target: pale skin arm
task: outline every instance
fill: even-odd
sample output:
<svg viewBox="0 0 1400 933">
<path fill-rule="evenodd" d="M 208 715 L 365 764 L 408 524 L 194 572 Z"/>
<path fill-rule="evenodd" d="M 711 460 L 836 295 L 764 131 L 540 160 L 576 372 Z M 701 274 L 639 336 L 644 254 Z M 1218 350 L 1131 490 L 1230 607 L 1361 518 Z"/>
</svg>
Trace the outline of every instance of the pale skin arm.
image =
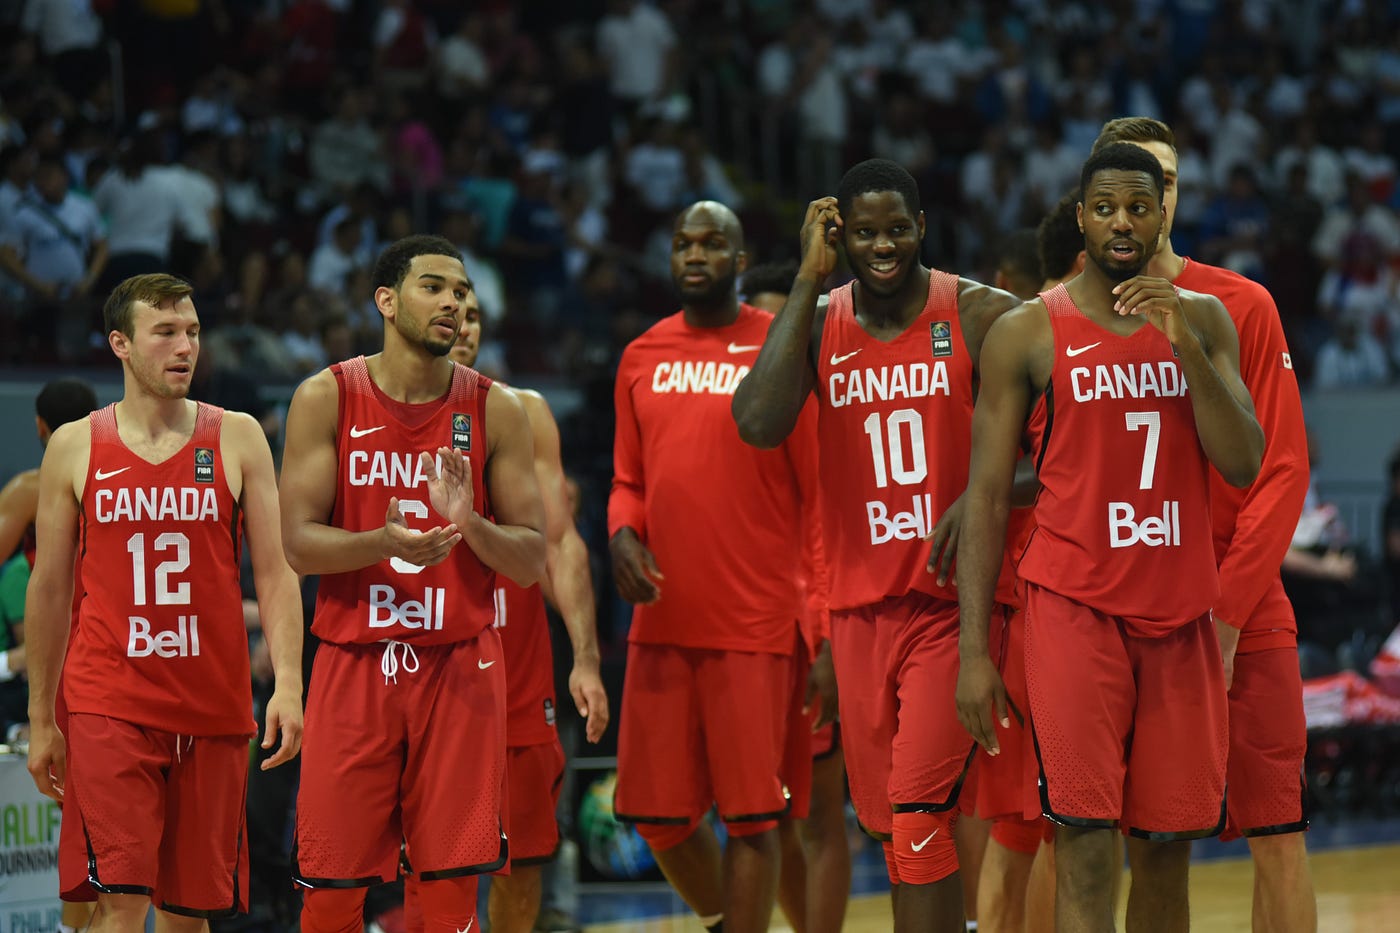
<svg viewBox="0 0 1400 933">
<path fill-rule="evenodd" d="M 1164 333 L 1176 351 L 1187 382 L 1197 431 L 1204 453 L 1229 484 L 1241 488 L 1249 485 L 1259 473 L 1264 449 L 1264 434 L 1254 413 L 1251 397 L 1239 374 L 1238 335 L 1223 305 L 1212 296 L 1189 292 L 1179 293 L 1167 280 L 1139 275 L 1115 287 L 1119 314 L 1139 314 Z"/>
<path fill-rule="evenodd" d="M 50 439 L 40 471 L 39 506 L 37 519 L 38 551 L 26 593 L 26 649 L 28 657 L 30 738 L 28 769 L 40 792 L 61 801 L 66 774 L 66 743 L 55 722 L 55 702 L 59 678 L 68 643 L 80 510 L 79 501 L 89 462 L 90 434 L 87 419 L 62 426 Z"/>
<path fill-rule="evenodd" d="M 546 571 L 540 585 L 545 596 L 561 615 L 573 649 L 574 661 L 569 680 L 569 690 L 579 714 L 587 719 L 586 734 L 588 741 L 597 743 L 610 721 L 608 701 L 599 672 L 600 661 L 596 630 L 596 610 L 587 548 L 574 523 L 562 462 L 557 424 L 545 399 L 537 392 L 515 390 L 528 418 L 533 436 L 535 473 L 544 509 L 546 544 Z"/>
<path fill-rule="evenodd" d="M 23 539 L 25 530 L 34 523 L 39 501 L 39 470 L 27 470 L 13 477 L 0 491 L 0 560 L 14 553 Z"/>
<path fill-rule="evenodd" d="M 740 382 L 731 407 L 741 438 L 748 444 L 764 449 L 776 448 L 794 429 L 803 406 L 817 379 L 810 355 L 821 287 L 838 260 L 835 245 L 840 236 L 841 221 L 835 198 L 829 197 L 810 202 L 801 232 L 803 259 L 783 309 L 770 325 L 764 344 L 749 374 Z"/>
<path fill-rule="evenodd" d="M 474 511 L 468 461 L 452 448 L 439 448 L 436 460 L 442 464 L 442 472 L 436 476 L 435 464 L 426 460 L 432 506 L 460 530 L 462 539 L 485 564 L 522 587 L 538 583 L 544 575 L 546 566 L 545 517 L 534 467 L 534 446 L 530 424 L 520 400 L 510 391 L 497 391 L 494 386 L 488 393 L 485 406 L 488 455 L 484 476 L 495 522 Z"/>
<path fill-rule="evenodd" d="M 260 764 L 263 771 L 290 761 L 300 750 L 302 734 L 302 652 L 303 630 L 302 609 L 297 577 L 288 564 L 282 548 L 277 484 L 271 453 L 260 425 L 249 415 L 228 411 L 224 417 L 222 443 L 224 462 L 241 470 L 241 505 L 252 561 L 259 616 L 274 670 L 274 692 L 267 705 L 265 734 L 260 747 L 270 749 L 280 736 L 277 751 Z"/>
<path fill-rule="evenodd" d="M 329 524 L 336 496 L 338 463 L 336 444 L 338 396 L 334 375 L 327 369 L 306 380 L 295 392 L 287 416 L 284 462 L 295 466 L 282 471 L 280 493 L 282 543 L 291 568 L 302 575 L 352 572 L 394 556 L 421 567 L 439 564 L 462 538 L 454 524 L 438 526 L 416 534 L 407 527 L 395 497 L 390 500 L 384 527 L 355 533 Z"/>
</svg>

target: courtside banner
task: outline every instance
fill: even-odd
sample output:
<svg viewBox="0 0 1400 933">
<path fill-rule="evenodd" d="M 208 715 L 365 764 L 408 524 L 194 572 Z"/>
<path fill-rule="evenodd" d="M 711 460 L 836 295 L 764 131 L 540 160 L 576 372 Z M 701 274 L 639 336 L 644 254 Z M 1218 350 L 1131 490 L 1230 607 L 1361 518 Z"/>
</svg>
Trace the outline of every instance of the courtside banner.
<svg viewBox="0 0 1400 933">
<path fill-rule="evenodd" d="M 24 756 L 0 755 L 0 933 L 50 933 L 58 928 L 61 908 L 58 896 L 58 851 L 61 810 L 58 804 L 38 792 L 27 770 Z"/>
</svg>

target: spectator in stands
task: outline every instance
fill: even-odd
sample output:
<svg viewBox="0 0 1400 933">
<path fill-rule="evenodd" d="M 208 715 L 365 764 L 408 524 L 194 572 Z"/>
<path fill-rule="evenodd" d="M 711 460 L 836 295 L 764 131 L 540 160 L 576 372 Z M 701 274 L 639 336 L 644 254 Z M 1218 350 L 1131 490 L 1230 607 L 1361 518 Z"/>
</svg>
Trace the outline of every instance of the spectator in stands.
<svg viewBox="0 0 1400 933">
<path fill-rule="evenodd" d="M 599 54 L 609 68 L 612 94 L 615 100 L 634 114 L 645 105 L 660 101 L 675 85 L 678 62 L 676 34 L 667 15 L 653 5 L 632 0 L 608 0 L 608 14 L 597 23 L 596 42 Z"/>
<path fill-rule="evenodd" d="M 118 163 L 101 178 L 93 192 L 93 201 L 108 223 L 109 260 L 97 287 L 98 292 L 107 291 L 132 275 L 160 272 L 168 269 L 172 241 L 185 208 L 176 191 L 159 170 L 159 137 L 148 131 L 124 141 L 118 151 Z"/>
<path fill-rule="evenodd" d="M 362 226 L 354 217 L 345 216 L 335 224 L 331 241 L 317 246 L 310 258 L 307 274 L 308 283 L 313 287 L 339 295 L 346 294 L 347 277 L 359 264 L 356 258 L 362 239 Z"/>
<path fill-rule="evenodd" d="M 337 101 L 334 115 L 317 126 L 311 138 L 308 156 L 312 177 L 323 198 L 332 198 L 339 193 L 353 190 L 358 184 L 367 183 L 382 191 L 389 186 L 389 166 L 383 151 L 381 136 L 370 121 L 370 110 L 366 92 L 357 86 L 343 83 L 331 92 L 331 99 Z"/>
<path fill-rule="evenodd" d="M 1400 254 L 1400 221 L 1393 210 L 1375 202 L 1365 182 L 1359 175 L 1352 173 L 1347 176 L 1345 202 L 1327 210 L 1313 241 L 1313 251 L 1324 264 L 1334 265 L 1346 260 L 1343 247 L 1354 234 L 1362 233 L 1375 239 L 1383 255 L 1387 261 Z"/>
<path fill-rule="evenodd" d="M 1341 316 L 1335 322 L 1333 335 L 1319 349 L 1315 363 L 1314 384 L 1319 389 L 1367 388 L 1382 385 L 1389 379 L 1389 369 L 1384 348 L 1364 327 L 1356 314 L 1349 313 Z"/>
</svg>

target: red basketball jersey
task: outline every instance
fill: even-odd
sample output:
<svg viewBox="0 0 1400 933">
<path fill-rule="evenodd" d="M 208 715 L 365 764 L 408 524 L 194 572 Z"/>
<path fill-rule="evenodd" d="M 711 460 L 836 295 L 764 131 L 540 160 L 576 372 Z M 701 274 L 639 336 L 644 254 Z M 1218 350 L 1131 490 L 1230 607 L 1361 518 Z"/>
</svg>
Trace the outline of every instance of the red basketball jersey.
<svg viewBox="0 0 1400 933">
<path fill-rule="evenodd" d="M 194 432 L 184 447 L 160 464 L 151 464 L 128 449 L 119 436 L 115 404 L 90 414 L 90 462 L 81 500 L 82 604 L 64 670 L 64 692 L 71 712 L 98 714 L 169 732 L 190 735 L 236 735 L 253 733 L 248 649 L 239 583 L 241 516 L 226 479 L 219 445 L 223 410 L 199 402 Z"/>
<path fill-rule="evenodd" d="M 887 343 L 870 336 L 855 318 L 852 283 L 830 292 L 817 369 L 822 510 L 830 586 L 829 606 L 834 610 L 862 606 L 917 590 L 955 603 L 958 595 L 951 582 L 941 587 L 925 568 L 931 547 L 923 539 L 967 486 L 974 390 L 974 363 L 966 347 L 958 311 L 958 276 L 931 269 L 927 304 L 921 314 L 899 337 Z M 1002 601 L 1012 598 L 1009 570 L 997 592 Z"/>
<path fill-rule="evenodd" d="M 495 626 L 499 631 L 506 668 L 507 715 L 506 724 L 506 742 L 509 747 L 523 747 L 550 741 L 556 736 L 553 678 L 553 660 L 545 602 L 539 586 L 523 588 L 504 577 L 499 577 L 496 592 Z"/>
<path fill-rule="evenodd" d="M 409 528 L 429 529 L 445 522 L 432 508 L 420 454 L 448 446 L 460 451 L 469 458 L 474 511 L 487 517 L 491 514 L 483 477 L 487 453 L 484 412 L 491 381 L 468 367 L 456 365 L 447 394 L 435 401 L 411 406 L 388 398 L 372 381 L 363 356 L 331 366 L 339 391 L 337 495 L 330 523 L 354 533 L 382 528 L 390 498 L 396 497 Z M 496 574 L 462 541 L 438 564 L 425 568 L 394 557 L 352 572 L 321 576 L 312 631 L 322 640 L 343 645 L 390 640 L 419 644 L 444 644 L 472 639 L 494 621 Z"/>
<path fill-rule="evenodd" d="M 1062 285 L 1042 295 L 1053 330 L 1055 356 L 1036 464 L 1042 487 L 1035 506 L 1036 527 L 1018 571 L 1029 582 L 1124 621 L 1140 634 L 1159 637 L 1202 615 L 1213 605 L 1219 590 L 1212 543 L 1207 462 L 1199 442 L 1186 383 L 1168 339 L 1155 327 L 1145 324 L 1129 337 L 1114 335 L 1084 316 Z"/>
</svg>

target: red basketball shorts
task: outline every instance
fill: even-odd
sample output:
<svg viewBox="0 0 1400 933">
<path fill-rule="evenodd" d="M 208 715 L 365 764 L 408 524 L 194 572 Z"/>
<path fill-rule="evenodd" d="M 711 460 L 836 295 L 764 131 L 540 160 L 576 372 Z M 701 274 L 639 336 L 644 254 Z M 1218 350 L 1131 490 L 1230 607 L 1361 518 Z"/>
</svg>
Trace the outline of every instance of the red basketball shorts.
<svg viewBox="0 0 1400 933">
<path fill-rule="evenodd" d="M 247 910 L 248 858 L 245 823 L 247 781 L 250 757 L 248 736 L 198 736 L 178 735 L 95 714 L 68 714 L 68 780 L 65 787 L 64 824 L 73 820 L 67 858 L 60 858 L 60 891 L 65 900 L 92 900 L 96 893 L 148 894 L 160 910 L 195 917 L 225 917 Z M 71 857 L 74 843 L 84 850 L 82 859 Z"/>
<path fill-rule="evenodd" d="M 1227 739 L 1227 714 L 1222 661 L 1210 614 L 1188 622 L 1163 638 L 1142 638 L 1128 632 L 1122 622 L 1036 586 L 1027 586 L 1025 675 L 1042 778 L 1042 810 L 1053 820 L 1066 825 L 1096 827 L 1125 826 L 1131 834 L 1145 837 L 1185 839 L 1214 835 L 1222 829 Z"/>
<path fill-rule="evenodd" d="M 895 810 L 942 812 L 954 809 L 975 745 L 957 718 L 954 696 L 958 662 L 958 605 L 917 592 L 868 606 L 831 612 L 832 648 L 839 685 L 843 744 L 852 799 L 859 820 L 869 833 L 887 837 L 892 833 Z"/>
<path fill-rule="evenodd" d="M 816 707 L 820 701 L 815 699 L 813 709 L 804 715 L 803 709 L 811 663 L 805 643 L 799 634 L 793 658 L 794 676 L 780 776 L 789 793 L 790 807 L 789 816 L 803 820 L 809 815 L 812 789 L 812 766 L 818 736 L 811 730 L 820 711 Z M 821 730 L 829 735 L 830 724 Z"/>
<path fill-rule="evenodd" d="M 1024 654 L 1024 612 L 1018 609 L 1008 611 L 1006 616 L 993 614 L 992 625 L 1000 628 L 1001 651 L 999 669 L 1008 699 L 1009 727 L 995 726 L 1000 752 L 992 757 L 979 748 L 976 754 L 975 804 L 972 811 L 977 817 L 988 820 L 1021 818 L 1028 800 L 1036 800 L 1035 781 L 1036 773 L 1025 720 L 1028 709 L 1026 693 Z M 991 641 L 996 645 L 998 632 L 993 630 Z"/>
<path fill-rule="evenodd" d="M 401 843 L 406 841 L 414 872 L 425 881 L 495 871 L 505 865 L 508 852 L 501 824 L 505 768 L 505 673 L 499 634 L 489 627 L 472 640 L 445 645 L 411 647 L 400 644 L 339 645 L 323 642 L 317 651 L 306 710 L 301 779 L 297 807 L 295 880 L 304 887 L 359 887 L 396 879 Z M 386 678 L 388 651 L 396 651 L 396 673 Z"/>
<path fill-rule="evenodd" d="M 1229 696 L 1229 753 L 1227 771 L 1227 824 L 1223 838 L 1270 835 L 1304 831 L 1308 825 L 1303 803 L 1303 763 L 1306 751 L 1306 730 L 1298 656 L 1295 648 L 1283 647 L 1236 655 L 1233 681 Z"/>
<path fill-rule="evenodd" d="M 525 746 L 506 748 L 506 763 L 508 810 L 507 832 L 512 865 L 536 864 L 550 860 L 558 847 L 559 833 L 556 811 L 565 770 L 565 756 L 557 736 L 553 741 Z"/>
<path fill-rule="evenodd" d="M 614 808 L 617 818 L 625 822 L 682 825 L 694 823 L 715 803 L 724 822 L 752 831 L 756 825 L 773 824 L 788 811 L 788 801 L 780 775 L 791 710 L 793 674 L 791 656 L 632 643 L 629 647 L 623 694 L 618 756 L 618 779 Z"/>
</svg>

